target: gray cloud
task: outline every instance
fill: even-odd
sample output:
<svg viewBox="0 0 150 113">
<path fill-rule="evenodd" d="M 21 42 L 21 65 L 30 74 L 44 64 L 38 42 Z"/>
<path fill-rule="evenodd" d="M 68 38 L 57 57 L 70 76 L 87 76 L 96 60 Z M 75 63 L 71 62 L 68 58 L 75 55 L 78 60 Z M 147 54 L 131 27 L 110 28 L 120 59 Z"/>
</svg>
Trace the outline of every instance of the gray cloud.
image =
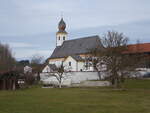
<svg viewBox="0 0 150 113">
<path fill-rule="evenodd" d="M 119 24 L 132 21 L 150 18 L 150 8 L 148 4 L 150 4 L 150 0 L 112 0 L 114 1 L 106 0 L 60 0 L 41 0 L 1 0 L 0 3 L 0 22 L 1 30 L 0 34 L 6 35 L 7 34 L 15 35 L 30 34 L 35 34 L 41 32 L 55 31 L 57 23 L 60 18 L 60 14 L 63 10 L 64 16 L 64 17 L 69 25 L 69 29 L 76 29 L 89 27 L 93 27 L 103 25 L 112 25 Z"/>
<path fill-rule="evenodd" d="M 149 41 L 148 39 L 149 31 L 148 31 L 150 24 L 146 24 L 150 18 L 150 6 L 149 8 L 150 0 L 0 0 L 0 41 L 6 43 L 14 42 L 17 43 L 25 43 L 19 46 L 23 46 L 25 44 L 38 45 L 38 47 L 34 47 L 39 51 L 50 51 L 56 46 L 52 43 L 55 43 L 55 33 L 57 30 L 57 24 L 60 19 L 60 15 L 63 11 L 64 18 L 67 24 L 67 30 L 70 34 L 69 33 L 70 38 L 77 36 L 77 37 L 81 37 L 87 35 L 98 34 L 102 34 L 108 30 L 108 29 L 112 29 L 124 32 L 131 37 L 133 41 L 141 37 L 145 39 L 145 41 Z M 15 48 L 14 49 L 17 58 L 20 58 L 20 52 L 19 47 Z M 36 52 L 32 47 L 27 49 L 29 53 Z M 18 44 L 12 46 L 18 46 Z M 134 23 L 137 21 L 139 23 Z M 48 52 L 47 55 L 48 57 Z"/>
</svg>

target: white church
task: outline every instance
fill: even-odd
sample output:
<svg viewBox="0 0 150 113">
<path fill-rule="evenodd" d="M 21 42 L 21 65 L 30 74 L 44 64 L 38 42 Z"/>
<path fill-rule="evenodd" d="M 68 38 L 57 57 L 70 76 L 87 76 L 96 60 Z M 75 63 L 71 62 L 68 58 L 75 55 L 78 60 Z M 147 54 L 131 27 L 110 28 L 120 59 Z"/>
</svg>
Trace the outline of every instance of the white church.
<svg viewBox="0 0 150 113">
<path fill-rule="evenodd" d="M 55 67 L 55 66 L 59 66 L 62 64 L 63 64 L 66 70 L 75 72 L 84 71 L 94 71 L 94 69 L 92 65 L 93 64 L 89 62 L 88 63 L 86 59 L 90 56 L 90 50 L 98 47 L 102 47 L 101 44 L 99 36 L 92 36 L 86 37 L 70 40 L 69 41 L 68 34 L 65 29 L 66 29 L 66 24 L 63 19 L 62 17 L 58 25 L 58 31 L 56 34 L 56 46 L 52 54 L 48 59 L 49 66 L 48 64 L 43 70 L 43 72 L 52 72 Z"/>
</svg>

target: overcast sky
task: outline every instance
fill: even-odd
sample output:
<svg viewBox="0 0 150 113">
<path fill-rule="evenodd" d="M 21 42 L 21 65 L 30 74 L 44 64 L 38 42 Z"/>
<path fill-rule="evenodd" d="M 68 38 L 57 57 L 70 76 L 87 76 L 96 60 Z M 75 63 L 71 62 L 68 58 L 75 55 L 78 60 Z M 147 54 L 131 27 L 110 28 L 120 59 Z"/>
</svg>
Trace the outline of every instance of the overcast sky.
<svg viewBox="0 0 150 113">
<path fill-rule="evenodd" d="M 149 34 L 150 28 L 150 0 L 0 0 L 0 39 L 1 43 L 8 43 L 12 48 L 14 55 L 19 59 L 23 58 L 27 58 L 36 53 L 40 54 L 46 57 L 50 56 L 51 53 L 55 47 L 54 43 L 55 41 L 55 33 L 57 30 L 57 25 L 61 17 L 61 12 L 67 25 L 68 34 L 70 32 L 69 38 L 72 39 L 72 37 L 78 38 L 79 37 L 96 34 L 102 34 L 111 27 L 111 30 L 118 30 L 128 35 L 132 39 L 130 40 L 135 40 L 139 38 L 144 42 L 150 42 L 150 32 Z M 98 28 L 101 33 L 98 33 Z M 138 33 L 138 35 L 134 34 Z"/>
</svg>

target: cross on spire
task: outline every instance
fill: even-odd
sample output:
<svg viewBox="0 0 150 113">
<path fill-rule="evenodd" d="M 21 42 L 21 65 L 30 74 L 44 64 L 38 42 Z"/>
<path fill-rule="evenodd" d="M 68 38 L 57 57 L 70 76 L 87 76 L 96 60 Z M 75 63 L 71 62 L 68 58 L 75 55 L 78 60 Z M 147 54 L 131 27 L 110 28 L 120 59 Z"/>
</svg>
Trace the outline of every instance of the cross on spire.
<svg viewBox="0 0 150 113">
<path fill-rule="evenodd" d="M 63 18 L 63 12 L 61 10 L 61 18 Z"/>
</svg>

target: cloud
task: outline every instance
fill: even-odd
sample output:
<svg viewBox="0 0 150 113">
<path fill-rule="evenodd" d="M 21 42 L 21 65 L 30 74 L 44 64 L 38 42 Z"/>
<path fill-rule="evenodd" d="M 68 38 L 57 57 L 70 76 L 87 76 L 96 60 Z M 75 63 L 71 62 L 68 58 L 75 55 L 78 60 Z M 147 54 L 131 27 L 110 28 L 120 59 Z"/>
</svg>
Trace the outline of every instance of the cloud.
<svg viewBox="0 0 150 113">
<path fill-rule="evenodd" d="M 36 45 L 27 43 L 19 42 L 9 42 L 8 45 L 9 43 L 10 47 L 15 48 L 30 48 L 39 47 Z"/>
<path fill-rule="evenodd" d="M 132 22 L 130 23 L 113 26 L 102 26 L 94 27 L 83 29 L 73 30 L 67 31 L 68 33 L 68 37 L 69 41 L 71 39 L 83 37 L 95 35 L 99 35 L 101 37 L 109 30 L 115 30 L 113 31 L 123 32 L 126 36 L 130 38 L 130 43 L 136 43 L 137 40 L 139 40 L 143 42 L 150 42 L 149 35 L 150 37 L 150 31 L 149 33 L 150 25 L 150 21 L 148 20 L 144 20 L 142 21 Z M 19 48 L 13 48 L 13 50 L 16 54 L 14 55 L 18 58 L 25 58 L 23 57 L 30 58 L 32 55 L 37 54 L 41 54 L 39 55 L 46 57 L 44 58 L 48 58 L 51 54 L 55 47 L 55 32 L 51 33 L 44 33 L 35 35 L 27 36 L 27 38 L 25 37 L 19 37 L 13 40 L 25 39 L 24 38 L 31 44 L 27 43 L 19 45 L 22 46 L 19 50 Z M 16 46 L 19 46 L 15 44 L 13 44 Z M 24 47 L 26 48 L 21 48 Z M 146 30 L 143 30 L 144 29 Z M 8 38 L 9 40 L 9 37 Z"/>
<path fill-rule="evenodd" d="M 48 32 L 55 31 L 57 27 L 58 22 L 60 18 L 60 13 L 63 12 L 65 20 L 66 21 L 69 28 L 70 29 L 76 29 L 106 25 L 116 25 L 129 22 L 134 21 L 145 19 L 150 19 L 150 6 L 149 8 L 150 1 L 146 0 L 112 0 L 114 1 L 106 0 L 41 0 L 1 0 L 0 3 L 0 34 L 25 35 L 23 34 L 36 34 L 42 32 Z"/>
<path fill-rule="evenodd" d="M 115 29 L 125 33 L 133 39 L 139 38 L 143 38 L 149 41 L 149 24 L 143 22 L 140 27 L 138 23 L 133 25 L 132 23 L 136 21 L 150 20 L 150 6 L 149 8 L 150 0 L 0 0 L 0 41 L 3 43 L 9 43 L 16 55 L 17 58 L 28 57 L 35 53 L 39 52 L 47 57 L 50 55 L 50 51 L 55 47 L 55 32 L 57 32 L 57 26 L 60 19 L 60 13 L 63 12 L 63 16 L 65 21 L 67 25 L 67 29 L 66 29 L 69 34 L 69 39 L 96 34 L 100 34 L 104 33 L 109 29 Z M 120 26 L 120 24 L 125 24 L 125 26 Z"/>
<path fill-rule="evenodd" d="M 50 58 L 50 56 L 53 51 L 54 50 L 50 50 L 44 49 L 44 50 L 30 49 L 23 49 L 21 50 L 17 50 L 13 52 L 15 53 L 13 53 L 16 59 L 19 60 L 27 59 L 31 59 L 33 55 L 38 55 L 44 57 L 44 59 L 47 59 L 49 56 Z"/>
</svg>

